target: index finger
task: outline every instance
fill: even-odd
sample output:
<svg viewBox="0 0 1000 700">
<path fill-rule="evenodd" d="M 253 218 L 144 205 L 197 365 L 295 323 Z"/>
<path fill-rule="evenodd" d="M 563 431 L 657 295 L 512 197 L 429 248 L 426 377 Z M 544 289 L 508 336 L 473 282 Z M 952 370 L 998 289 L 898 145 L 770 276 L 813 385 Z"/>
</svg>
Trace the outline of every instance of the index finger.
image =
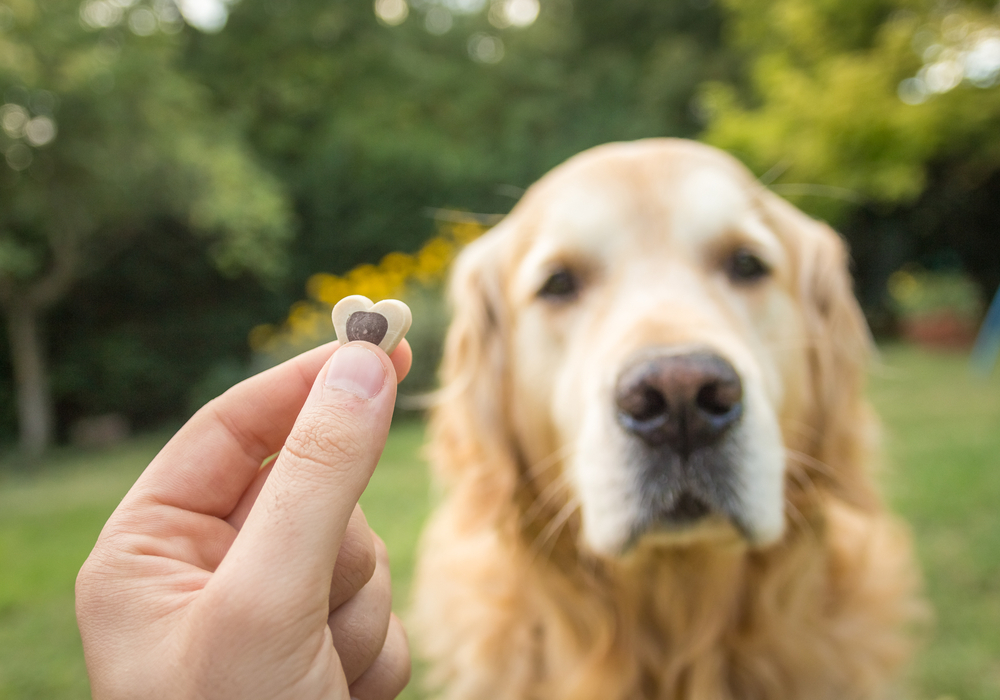
<svg viewBox="0 0 1000 700">
<path fill-rule="evenodd" d="M 264 460 L 281 448 L 303 406 L 318 373 L 340 344 L 335 341 L 306 352 L 238 384 L 199 410 L 166 445 L 146 469 L 126 498 L 139 498 L 221 518 L 231 513 L 255 478 Z M 412 350 L 404 338 L 390 358 L 400 382 L 409 370 L 412 360 Z"/>
</svg>

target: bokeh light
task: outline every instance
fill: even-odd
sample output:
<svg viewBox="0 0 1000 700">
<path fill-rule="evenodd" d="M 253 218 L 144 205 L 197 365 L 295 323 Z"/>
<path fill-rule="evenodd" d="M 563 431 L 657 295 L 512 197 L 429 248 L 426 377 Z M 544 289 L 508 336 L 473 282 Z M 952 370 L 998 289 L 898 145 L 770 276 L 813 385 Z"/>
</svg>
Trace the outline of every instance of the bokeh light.
<svg viewBox="0 0 1000 700">
<path fill-rule="evenodd" d="M 21 106 L 17 104 L 5 104 L 0 110 L 0 124 L 7 136 L 13 139 L 17 139 L 22 137 L 24 133 L 24 129 L 29 120 L 28 112 Z"/>
<path fill-rule="evenodd" d="M 483 10 L 486 4 L 486 0 L 445 0 L 443 4 L 450 10 L 455 13 L 468 15 L 475 14 Z"/>
<path fill-rule="evenodd" d="M 409 8 L 405 0 L 376 0 L 374 7 L 376 16 L 387 25 L 394 26 L 401 24 L 407 17 L 409 13 Z"/>
<path fill-rule="evenodd" d="M 28 121 L 24 128 L 25 137 L 30 144 L 37 147 L 44 146 L 52 142 L 56 135 L 56 127 L 55 123 L 51 118 L 44 116 L 39 116 Z"/>
<path fill-rule="evenodd" d="M 503 42 L 499 37 L 483 33 L 475 33 L 470 38 L 468 42 L 468 51 L 471 58 L 476 61 L 487 64 L 494 64 L 498 63 L 503 59 L 505 51 Z"/>
<path fill-rule="evenodd" d="M 964 83 L 983 89 L 995 86 L 1000 82 L 1000 28 L 993 26 L 983 26 L 981 22 L 967 20 L 957 13 L 951 13 L 942 20 L 938 29 L 927 25 L 914 33 L 912 44 L 913 49 L 921 58 L 924 64 L 915 76 L 901 80 L 897 92 L 900 100 L 909 105 L 920 105 L 934 95 L 949 92 Z"/>
<path fill-rule="evenodd" d="M 18 142 L 9 146 L 5 152 L 5 158 L 7 163 L 10 168 L 16 171 L 21 171 L 29 167 L 33 160 L 33 155 L 30 148 L 22 143 Z"/>
<path fill-rule="evenodd" d="M 158 22 L 156 17 L 152 11 L 146 8 L 138 8 L 129 14 L 128 24 L 131 31 L 137 35 L 142 36 L 149 36 L 155 33 L 158 29 Z"/>
<path fill-rule="evenodd" d="M 448 32 L 453 25 L 453 18 L 451 12 L 446 8 L 439 6 L 434 6 L 427 11 L 424 22 L 426 30 L 430 33 L 436 35 L 442 35 Z"/>
<path fill-rule="evenodd" d="M 981 32 L 981 37 L 972 48 L 965 54 L 964 61 L 965 74 L 969 81 L 978 87 L 985 88 L 996 85 L 1000 74 L 1000 31 Z"/>
<path fill-rule="evenodd" d="M 229 12 L 227 3 L 222 0 L 179 0 L 178 5 L 182 16 L 187 23 L 199 30 L 208 33 L 216 33 L 223 29 L 228 19 Z"/>
<path fill-rule="evenodd" d="M 110 28 L 117 25 L 121 20 L 124 13 L 122 7 L 107 0 L 91 0 L 82 4 L 80 8 L 80 19 L 85 26 L 94 29 Z"/>
<path fill-rule="evenodd" d="M 94 30 L 111 28 L 125 22 L 133 33 L 140 36 L 150 36 L 158 32 L 173 34 L 181 30 L 183 18 L 200 30 L 210 32 L 220 31 L 228 17 L 228 7 L 225 0 L 179 0 L 181 7 L 172 0 L 153 0 L 145 5 L 139 0 L 85 0 L 80 6 L 79 18 L 84 27 Z"/>
<path fill-rule="evenodd" d="M 538 16 L 540 9 L 538 0 L 504 0 L 503 5 L 503 10 L 507 20 L 510 25 L 520 27 L 524 27 L 528 26 L 534 22 Z"/>
</svg>

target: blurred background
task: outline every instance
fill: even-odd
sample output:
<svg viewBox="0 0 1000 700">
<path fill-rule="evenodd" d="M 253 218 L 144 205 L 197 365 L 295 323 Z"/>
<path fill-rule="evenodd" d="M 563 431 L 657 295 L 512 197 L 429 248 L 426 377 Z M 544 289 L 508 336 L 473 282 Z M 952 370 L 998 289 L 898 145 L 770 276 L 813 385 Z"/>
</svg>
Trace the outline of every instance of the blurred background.
<svg viewBox="0 0 1000 700">
<path fill-rule="evenodd" d="M 400 611 L 404 611 L 415 542 L 428 508 L 420 393 L 432 389 L 447 312 L 441 298 L 442 282 L 455 252 L 502 217 L 535 179 L 573 154 L 608 141 L 667 135 L 700 139 L 732 152 L 777 193 L 838 228 L 851 245 L 858 296 L 882 350 L 870 391 L 887 427 L 886 492 L 915 531 L 937 620 L 898 697 L 951 700 L 1000 698 L 1000 383 L 993 369 L 1000 338 L 1000 269 L 1000 5 L 972 0 L 188 0 L 0 0 L 0 307 L 6 330 L 0 337 L 0 698 L 81 698 L 89 695 L 72 612 L 72 580 L 112 508 L 171 431 L 201 405 L 246 376 L 333 336 L 328 311 L 345 294 L 405 298 L 414 310 L 415 372 L 406 380 L 389 448 L 364 502 L 370 520 L 391 546 Z M 420 698 L 419 669 L 407 697 Z"/>
</svg>

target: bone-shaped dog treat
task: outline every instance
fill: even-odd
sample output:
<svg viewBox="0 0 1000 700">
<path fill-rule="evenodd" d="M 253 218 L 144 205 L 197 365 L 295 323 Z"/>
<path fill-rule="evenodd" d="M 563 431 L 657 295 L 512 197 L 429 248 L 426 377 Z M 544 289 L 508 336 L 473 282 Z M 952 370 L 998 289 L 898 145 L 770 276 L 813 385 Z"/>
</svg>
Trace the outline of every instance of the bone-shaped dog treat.
<svg viewBox="0 0 1000 700">
<path fill-rule="evenodd" d="M 361 295 L 353 295 L 344 298 L 335 305 L 332 314 L 333 322 L 338 340 L 342 343 L 359 340 L 366 341 L 379 346 L 388 354 L 392 353 L 411 326 L 412 318 L 410 310 L 406 304 L 397 300 L 384 300 L 375 304 L 369 299 Z"/>
</svg>

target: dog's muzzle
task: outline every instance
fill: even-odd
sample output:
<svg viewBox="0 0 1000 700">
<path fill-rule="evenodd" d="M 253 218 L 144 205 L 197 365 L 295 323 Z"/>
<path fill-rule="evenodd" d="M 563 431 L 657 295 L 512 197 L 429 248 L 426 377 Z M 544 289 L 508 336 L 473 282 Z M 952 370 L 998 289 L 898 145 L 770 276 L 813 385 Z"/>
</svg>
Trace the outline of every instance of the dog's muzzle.
<svg viewBox="0 0 1000 700">
<path fill-rule="evenodd" d="M 643 486 L 644 513 L 642 530 L 656 524 L 681 525 L 695 522 L 712 513 L 732 516 L 733 486 L 732 450 L 727 447 L 727 438 L 744 414 L 743 386 L 739 375 L 728 361 L 713 353 L 702 351 L 685 354 L 662 354 L 637 360 L 622 372 L 616 384 L 615 401 L 618 423 L 634 441 L 632 453 L 638 465 Z"/>
</svg>

